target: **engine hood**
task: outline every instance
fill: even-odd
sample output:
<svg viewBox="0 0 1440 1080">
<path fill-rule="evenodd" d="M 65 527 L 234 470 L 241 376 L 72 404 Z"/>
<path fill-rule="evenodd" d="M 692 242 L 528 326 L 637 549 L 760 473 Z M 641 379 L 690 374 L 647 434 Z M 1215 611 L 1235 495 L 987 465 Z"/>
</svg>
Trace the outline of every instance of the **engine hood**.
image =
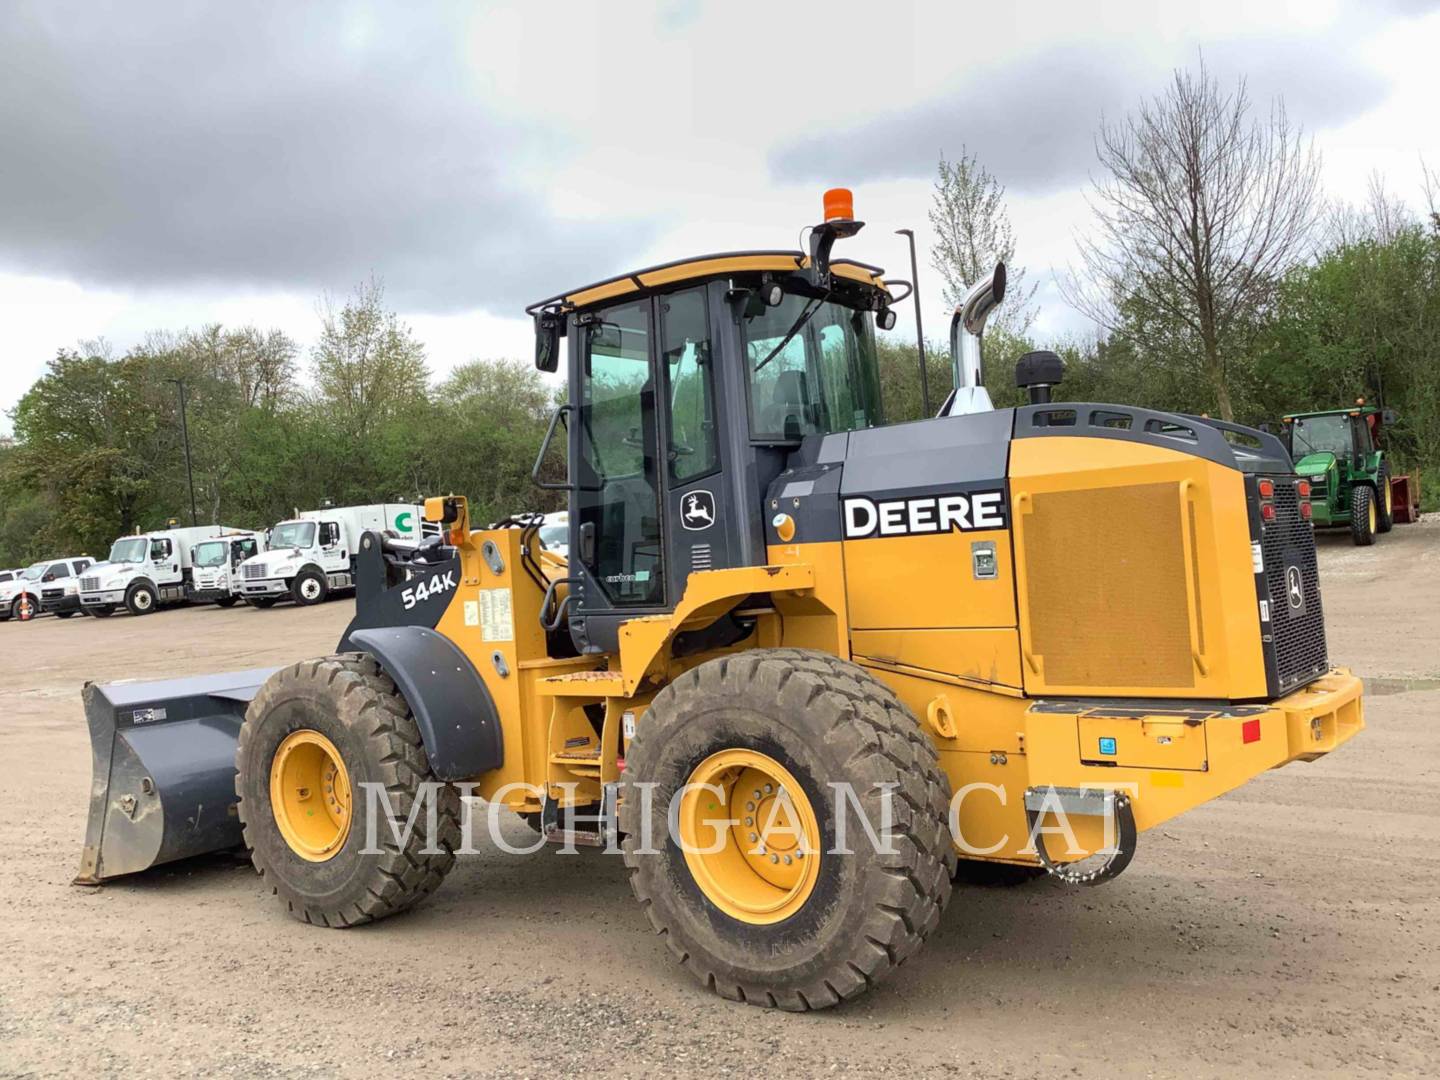
<svg viewBox="0 0 1440 1080">
<path fill-rule="evenodd" d="M 1336 455 L 1331 452 L 1317 452 L 1305 456 L 1296 461 L 1295 466 L 1296 473 L 1303 476 L 1311 476 L 1327 472 L 1336 465 Z"/>
</svg>

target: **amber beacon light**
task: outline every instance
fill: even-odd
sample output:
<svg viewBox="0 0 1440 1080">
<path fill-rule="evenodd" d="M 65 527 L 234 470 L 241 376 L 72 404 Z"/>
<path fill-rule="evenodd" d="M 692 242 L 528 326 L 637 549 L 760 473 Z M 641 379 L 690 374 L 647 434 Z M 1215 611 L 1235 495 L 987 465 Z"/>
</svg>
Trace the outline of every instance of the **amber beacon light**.
<svg viewBox="0 0 1440 1080">
<path fill-rule="evenodd" d="M 851 190 L 846 188 L 833 188 L 826 191 L 823 196 L 824 218 L 825 222 L 844 220 L 853 220 L 853 194 Z"/>
</svg>

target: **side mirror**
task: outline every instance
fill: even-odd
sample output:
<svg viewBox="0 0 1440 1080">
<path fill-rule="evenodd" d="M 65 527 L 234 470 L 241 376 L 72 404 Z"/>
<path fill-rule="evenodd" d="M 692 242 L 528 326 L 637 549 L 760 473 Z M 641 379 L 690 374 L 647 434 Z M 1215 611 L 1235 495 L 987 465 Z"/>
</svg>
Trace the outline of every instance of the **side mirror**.
<svg viewBox="0 0 1440 1080">
<path fill-rule="evenodd" d="M 542 372 L 553 373 L 558 369 L 560 353 L 560 340 L 563 336 L 565 320 L 562 315 L 540 313 L 535 316 L 535 367 Z"/>
<path fill-rule="evenodd" d="M 47 583 L 55 580 L 55 574 L 52 572 L 46 572 L 42 578 L 42 583 Z"/>
</svg>

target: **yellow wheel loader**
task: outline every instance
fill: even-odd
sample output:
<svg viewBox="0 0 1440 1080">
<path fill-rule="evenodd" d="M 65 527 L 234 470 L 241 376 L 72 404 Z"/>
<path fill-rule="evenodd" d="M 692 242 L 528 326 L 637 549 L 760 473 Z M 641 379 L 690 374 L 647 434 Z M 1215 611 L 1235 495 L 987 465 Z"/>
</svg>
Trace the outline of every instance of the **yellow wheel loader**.
<svg viewBox="0 0 1440 1080">
<path fill-rule="evenodd" d="M 833 243 L 859 230 L 843 194 L 833 194 L 804 251 L 722 253 L 632 272 L 534 304 L 538 367 L 553 372 L 566 355 L 569 392 L 539 449 L 535 478 L 568 498 L 567 557 L 538 544 L 539 516 L 473 529 L 464 498 L 436 496 L 425 507 L 443 533 L 415 544 L 371 531 L 360 542 L 356 615 L 332 654 L 273 671 L 85 688 L 96 765 L 91 814 L 79 881 L 92 883 L 244 840 L 258 871 L 297 919 L 345 928 L 404 910 L 434 890 L 478 828 L 466 815 L 515 811 L 563 849 L 583 842 L 619 850 L 643 913 L 678 961 L 725 998 L 788 1009 L 822 1008 L 862 993 L 913 954 L 938 923 L 957 878 L 1017 882 L 1046 874 L 1075 885 L 1110 880 L 1133 859 L 1142 833 L 1275 767 L 1324 756 L 1363 727 L 1360 681 L 1328 664 L 1314 540 L 1286 449 L 1270 435 L 1205 418 L 1049 398 L 1064 372 L 1054 354 L 1030 354 L 1016 372 L 1032 403 L 994 410 L 981 380 L 980 334 L 1006 287 L 1003 266 L 969 294 L 951 325 L 956 386 L 939 417 L 885 427 L 873 329 L 891 325 L 898 287 L 873 266 L 832 258 Z M 567 448 L 564 478 L 544 462 L 559 438 Z"/>
</svg>

